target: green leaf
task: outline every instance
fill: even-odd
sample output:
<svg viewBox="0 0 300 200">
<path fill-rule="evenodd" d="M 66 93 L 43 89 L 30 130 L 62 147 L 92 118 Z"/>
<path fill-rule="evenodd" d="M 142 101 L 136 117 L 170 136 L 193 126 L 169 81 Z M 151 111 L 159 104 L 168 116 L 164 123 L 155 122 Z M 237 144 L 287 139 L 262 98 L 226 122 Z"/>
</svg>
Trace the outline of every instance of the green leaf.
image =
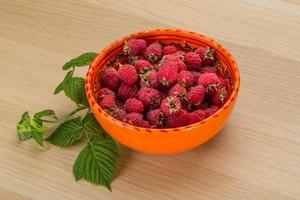
<svg viewBox="0 0 300 200">
<path fill-rule="evenodd" d="M 89 52 L 85 53 L 73 59 L 72 59 L 65 64 L 64 63 L 63 70 L 67 70 L 73 67 L 77 67 L 89 65 L 95 58 L 98 54 L 93 52 Z"/>
<path fill-rule="evenodd" d="M 24 141 L 29 139 L 32 137 L 39 145 L 43 146 L 43 134 L 44 130 L 42 126 L 42 121 L 39 119 L 31 119 L 28 112 L 24 112 L 22 115 L 21 119 L 18 124 L 17 127 L 17 134 L 20 141 Z"/>
<path fill-rule="evenodd" d="M 46 109 L 48 110 L 44 110 L 37 113 L 35 113 L 34 118 L 39 119 L 43 117 L 51 117 L 57 119 L 56 114 L 55 116 L 55 112 L 54 110 Z"/>
<path fill-rule="evenodd" d="M 65 86 L 69 81 L 72 77 L 73 73 L 73 71 L 69 71 L 66 75 L 64 79 L 57 87 L 54 92 L 54 94 L 58 94 L 59 92 L 64 90 Z"/>
<path fill-rule="evenodd" d="M 28 127 L 29 127 L 30 123 L 30 119 L 29 114 L 28 112 L 24 112 L 22 115 L 21 120 L 18 122 L 17 127 L 17 135 L 20 141 L 24 141 L 30 139 L 31 137 L 30 131 Z"/>
<path fill-rule="evenodd" d="M 43 146 L 44 139 L 43 136 L 43 132 L 41 131 L 32 131 L 31 133 L 32 137 L 39 145 Z"/>
<path fill-rule="evenodd" d="M 67 121 L 58 127 L 48 139 L 47 137 L 47 141 L 54 145 L 62 147 L 66 147 L 70 146 L 78 141 L 82 138 L 84 128 L 81 121 L 81 117 L 78 117 Z"/>
<path fill-rule="evenodd" d="M 65 84 L 64 89 L 65 95 L 67 96 L 73 101 L 77 104 L 83 105 L 88 107 L 89 105 L 86 97 L 85 90 L 85 80 L 82 78 L 77 77 L 73 77 Z"/>
<path fill-rule="evenodd" d="M 118 152 L 116 144 L 113 140 L 109 138 L 102 140 L 98 137 L 96 137 L 89 142 L 85 148 L 81 151 L 76 160 L 73 166 L 73 172 L 76 181 L 81 180 L 79 179 L 84 179 L 96 185 L 103 185 L 111 191 L 110 185 L 114 174 L 115 173 L 116 161 L 118 157 Z"/>
<path fill-rule="evenodd" d="M 99 133 L 102 137 L 107 137 L 107 136 L 106 132 L 102 129 L 93 114 L 94 113 L 88 113 L 84 118 L 82 122 L 83 122 L 84 129 L 90 136 L 91 138 L 94 135 L 98 136 Z"/>
</svg>

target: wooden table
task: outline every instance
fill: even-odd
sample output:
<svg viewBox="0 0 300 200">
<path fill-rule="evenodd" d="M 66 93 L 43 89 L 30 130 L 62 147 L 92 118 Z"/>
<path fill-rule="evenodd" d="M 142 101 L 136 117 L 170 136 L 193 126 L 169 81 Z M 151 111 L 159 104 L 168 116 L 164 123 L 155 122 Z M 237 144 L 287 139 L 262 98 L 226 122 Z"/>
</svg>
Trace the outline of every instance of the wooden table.
<svg viewBox="0 0 300 200">
<path fill-rule="evenodd" d="M 300 0 L 281 1 L 277 0 L 208 1 L 141 1 L 53 0 L 49 1 L 37 0 L 0 0 L 0 97 L 0 200 L 64 200 L 68 199 L 145 200 L 246 199 L 300 199 L 300 22 Z M 74 159 L 82 147 L 81 143 L 65 150 L 50 145 L 46 150 L 41 150 L 33 142 L 19 143 L 15 135 L 16 124 L 22 112 L 26 110 L 33 112 L 46 108 L 54 108 L 60 116 L 66 114 L 73 106 L 63 95 L 55 96 L 51 94 L 64 75 L 60 68 L 65 61 L 87 51 L 99 51 L 113 41 L 129 33 L 158 27 L 181 28 L 209 35 L 220 42 L 232 52 L 239 64 L 241 75 L 241 86 L 239 99 L 231 118 L 219 135 L 204 145 L 190 152 L 168 156 L 146 155 L 122 148 L 118 172 L 112 186 L 112 193 L 102 187 L 96 187 L 83 181 L 75 182 L 71 172 Z"/>
</svg>

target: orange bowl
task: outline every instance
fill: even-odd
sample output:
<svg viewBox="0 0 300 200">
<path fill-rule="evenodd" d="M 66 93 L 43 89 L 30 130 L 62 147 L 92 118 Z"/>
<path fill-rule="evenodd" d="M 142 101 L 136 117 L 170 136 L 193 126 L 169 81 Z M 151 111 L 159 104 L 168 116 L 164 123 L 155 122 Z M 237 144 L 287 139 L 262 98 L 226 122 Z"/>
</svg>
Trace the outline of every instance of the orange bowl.
<svg viewBox="0 0 300 200">
<path fill-rule="evenodd" d="M 130 148 L 144 153 L 163 154 L 167 154 L 183 152 L 194 148 L 206 142 L 218 133 L 228 119 L 237 99 L 240 81 L 240 77 L 236 61 L 230 53 L 221 45 L 212 39 L 201 34 L 182 30 L 162 29 L 157 29 L 132 34 L 114 42 L 103 49 L 89 67 L 86 77 L 85 87 L 86 93 L 92 112 L 105 131 L 113 138 L 120 143 Z M 193 48 L 201 46 L 209 46 L 215 49 L 216 56 L 222 65 L 218 69 L 218 73 L 222 76 L 226 77 L 229 81 L 229 86 L 231 91 L 231 95 L 223 107 L 219 109 L 216 113 L 200 122 L 186 126 L 177 128 L 155 129 L 137 127 L 117 120 L 109 115 L 99 106 L 95 100 L 94 95 L 99 88 L 98 76 L 105 67 L 108 62 L 113 60 L 117 55 L 121 53 L 124 42 L 131 38 L 140 38 L 146 40 L 147 42 L 160 41 L 164 43 L 170 43 L 174 42 L 183 45 L 188 44 Z"/>
</svg>

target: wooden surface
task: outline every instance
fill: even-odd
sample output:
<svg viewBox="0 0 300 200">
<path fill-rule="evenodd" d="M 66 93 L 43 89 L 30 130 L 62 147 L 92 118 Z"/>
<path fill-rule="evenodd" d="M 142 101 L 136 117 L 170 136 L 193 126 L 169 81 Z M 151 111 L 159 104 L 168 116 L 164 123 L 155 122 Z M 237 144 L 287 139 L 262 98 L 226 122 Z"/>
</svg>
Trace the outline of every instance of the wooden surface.
<svg viewBox="0 0 300 200">
<path fill-rule="evenodd" d="M 300 0 L 279 1 L 275 0 L 209 1 L 141 1 L 53 0 L 49 1 L 37 0 L 0 0 L 0 135 L 0 199 L 11 200 L 81 200 L 85 199 L 112 200 L 142 200 L 249 199 L 266 199 L 295 200 L 300 198 L 300 30 Z M 40 149 L 32 142 L 18 143 L 15 133 L 16 124 L 22 112 L 26 110 L 33 112 L 46 108 L 54 108 L 61 115 L 67 113 L 73 106 L 63 95 L 55 96 L 51 94 L 64 75 L 60 68 L 65 61 L 86 51 L 99 51 L 110 43 L 126 34 L 141 30 L 166 27 L 187 29 L 209 35 L 220 42 L 232 52 L 238 62 L 241 74 L 241 86 L 239 99 L 231 118 L 219 135 L 201 147 L 183 154 L 166 156 L 144 155 L 122 147 L 122 157 L 116 177 L 112 185 L 112 193 L 101 187 L 95 187 L 83 181 L 75 182 L 71 172 L 73 162 L 83 143 L 65 150 L 52 146 L 45 150 Z"/>
</svg>

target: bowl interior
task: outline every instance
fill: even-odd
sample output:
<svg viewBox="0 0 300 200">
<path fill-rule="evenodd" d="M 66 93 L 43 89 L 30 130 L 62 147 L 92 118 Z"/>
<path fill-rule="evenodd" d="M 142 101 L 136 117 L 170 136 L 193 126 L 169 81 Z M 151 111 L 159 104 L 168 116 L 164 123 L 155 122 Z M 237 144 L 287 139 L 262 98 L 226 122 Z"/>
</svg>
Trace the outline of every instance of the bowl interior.
<svg viewBox="0 0 300 200">
<path fill-rule="evenodd" d="M 179 30 L 171 30 L 168 29 L 164 30 L 156 30 L 141 32 L 129 35 L 120 40 L 118 40 L 111 44 L 101 51 L 98 57 L 94 61 L 91 65 L 89 69 L 87 74 L 87 78 L 90 82 L 86 84 L 87 89 L 89 90 L 88 97 L 92 99 L 92 104 L 97 104 L 95 101 L 94 95 L 100 86 L 98 78 L 100 73 L 107 67 L 116 66 L 118 59 L 122 59 L 122 49 L 125 41 L 131 38 L 140 38 L 146 40 L 148 44 L 155 41 L 159 41 L 165 44 L 176 43 L 180 48 L 187 49 L 191 49 L 203 46 L 207 46 L 211 47 L 215 49 L 215 54 L 220 63 L 217 68 L 218 75 L 227 79 L 227 83 L 231 94 L 229 98 L 222 108 L 214 115 L 217 115 L 224 107 L 226 108 L 227 104 L 234 99 L 238 91 L 239 85 L 239 74 L 236 62 L 232 56 L 224 47 L 208 37 L 203 35 L 191 32 Z"/>
</svg>

